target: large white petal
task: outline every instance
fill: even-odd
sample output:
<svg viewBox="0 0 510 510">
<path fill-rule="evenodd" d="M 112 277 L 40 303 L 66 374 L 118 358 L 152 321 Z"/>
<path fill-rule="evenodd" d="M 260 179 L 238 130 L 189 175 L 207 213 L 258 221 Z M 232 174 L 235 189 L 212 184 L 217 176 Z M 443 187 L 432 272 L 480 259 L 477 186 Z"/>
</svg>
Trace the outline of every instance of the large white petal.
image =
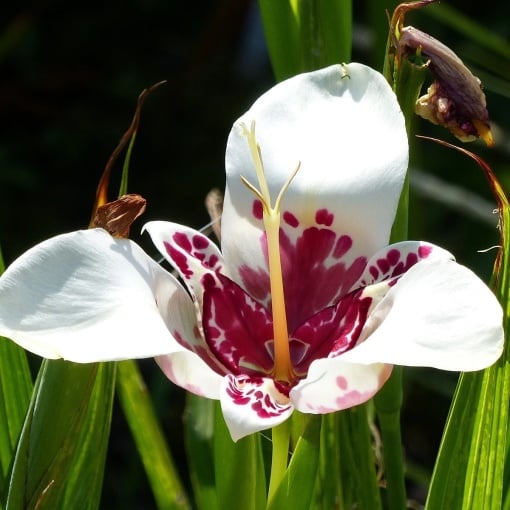
<svg viewBox="0 0 510 510">
<path fill-rule="evenodd" d="M 81 362 L 150 357 L 175 351 L 185 350 L 170 333 L 160 313 L 157 300 L 166 310 L 169 302 L 182 311 L 173 314 L 193 320 L 193 304 L 180 284 L 131 241 L 114 239 L 102 229 L 75 232 L 58 236 L 41 243 L 24 254 L 11 265 L 0 279 L 0 334 L 10 338 L 23 347 L 39 355 L 49 358 L 61 358 Z"/>
<path fill-rule="evenodd" d="M 299 75 L 277 85 L 257 100 L 248 112 L 235 123 L 228 139 L 226 158 L 227 185 L 222 220 L 222 246 L 226 264 L 235 279 L 242 283 L 241 274 L 234 274 L 234 268 L 266 268 L 261 242 L 262 224 L 254 196 L 241 181 L 241 175 L 258 187 L 247 141 L 242 132 L 242 124 L 249 126 L 254 122 L 269 187 L 273 201 L 294 169 L 300 163 L 300 170 L 283 197 L 282 206 L 282 226 L 292 243 L 308 227 L 326 227 L 338 234 L 350 237 L 354 244 L 342 260 L 348 267 L 358 256 L 368 256 L 387 244 L 408 161 L 408 146 L 403 117 L 393 92 L 380 74 L 361 64 L 349 64 L 345 66 L 336 65 L 315 72 Z"/>
<path fill-rule="evenodd" d="M 404 275 L 373 310 L 361 334 L 361 343 L 338 358 L 358 363 L 370 364 L 378 362 L 412 366 L 427 366 L 447 370 L 470 371 L 482 369 L 494 363 L 501 354 L 503 347 L 502 309 L 491 291 L 472 271 L 450 260 L 444 259 L 418 262 Z"/>
<path fill-rule="evenodd" d="M 374 364 L 364 365 L 346 362 L 339 357 L 318 359 L 312 363 L 306 378 L 301 381 L 290 392 L 291 401 L 296 409 L 305 413 L 324 414 L 352 407 L 367 401 L 381 388 L 391 374 L 392 365 Z"/>
</svg>

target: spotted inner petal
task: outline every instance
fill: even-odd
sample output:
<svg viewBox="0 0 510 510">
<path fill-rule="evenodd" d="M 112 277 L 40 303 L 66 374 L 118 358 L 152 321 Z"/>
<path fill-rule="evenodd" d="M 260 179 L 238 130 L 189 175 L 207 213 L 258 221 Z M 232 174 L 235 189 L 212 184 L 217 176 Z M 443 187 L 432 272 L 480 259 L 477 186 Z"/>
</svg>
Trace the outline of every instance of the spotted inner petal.
<svg viewBox="0 0 510 510">
<path fill-rule="evenodd" d="M 322 310 L 337 303 L 339 299 L 350 291 L 365 269 L 367 261 L 367 257 L 355 255 L 352 238 L 347 235 L 342 235 L 329 228 L 334 220 L 334 215 L 326 209 L 320 209 L 315 212 L 313 226 L 303 228 L 297 218 L 288 211 L 281 214 L 286 227 L 280 229 L 280 243 L 283 277 L 286 299 L 287 318 L 289 331 L 296 329 L 301 323 L 304 317 L 309 317 Z M 268 272 L 266 268 L 244 266 L 239 269 L 243 287 L 255 298 L 268 307 L 271 301 Z M 265 233 L 260 236 L 261 251 L 267 253 Z M 261 208 L 255 200 L 253 210 L 255 216 L 261 214 Z"/>
<path fill-rule="evenodd" d="M 261 305 L 254 300 L 240 287 L 225 276 L 219 274 L 216 279 L 207 274 L 204 278 L 203 328 L 206 341 L 210 349 L 223 364 L 234 374 L 246 373 L 259 375 L 264 374 L 268 375 L 273 367 L 272 353 L 268 351 L 268 343 L 273 337 L 272 319 L 270 313 Z"/>
<path fill-rule="evenodd" d="M 233 375 L 246 374 L 252 376 L 270 376 L 274 365 L 274 345 L 271 313 L 254 300 L 239 286 L 221 274 L 217 279 L 206 277 L 204 281 L 205 292 L 204 297 L 203 325 L 205 338 L 210 350 Z M 355 345 L 363 328 L 373 301 L 372 296 L 366 294 L 360 289 L 345 296 L 335 305 L 322 310 L 305 321 L 290 335 L 289 343 L 291 358 L 296 375 L 295 379 L 289 382 L 292 387 L 300 378 L 305 377 L 311 363 L 316 359 L 339 355 Z"/>
</svg>

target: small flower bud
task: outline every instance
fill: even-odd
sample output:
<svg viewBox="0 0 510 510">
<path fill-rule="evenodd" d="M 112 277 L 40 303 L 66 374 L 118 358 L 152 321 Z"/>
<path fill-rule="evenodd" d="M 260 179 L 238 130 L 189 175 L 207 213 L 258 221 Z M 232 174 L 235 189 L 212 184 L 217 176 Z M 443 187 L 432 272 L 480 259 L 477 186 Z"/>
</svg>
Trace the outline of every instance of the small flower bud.
<svg viewBox="0 0 510 510">
<path fill-rule="evenodd" d="M 428 89 L 427 93 L 418 99 L 416 106 L 416 113 L 422 117 L 436 124 L 446 127 L 461 141 L 471 141 L 481 137 L 489 147 L 493 145 L 485 96 L 482 89 L 480 80 L 472 74 L 462 61 L 452 50 L 442 43 L 429 35 L 411 26 L 406 26 L 401 29 L 398 45 L 401 55 L 418 54 L 427 60 L 426 65 L 434 77 L 434 81 Z"/>
</svg>

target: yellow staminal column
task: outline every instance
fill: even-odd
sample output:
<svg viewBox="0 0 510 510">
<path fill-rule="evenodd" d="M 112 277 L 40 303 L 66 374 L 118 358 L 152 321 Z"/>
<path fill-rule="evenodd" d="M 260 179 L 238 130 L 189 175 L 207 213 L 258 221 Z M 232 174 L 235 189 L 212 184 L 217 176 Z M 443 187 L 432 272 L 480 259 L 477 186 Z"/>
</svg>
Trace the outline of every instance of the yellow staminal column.
<svg viewBox="0 0 510 510">
<path fill-rule="evenodd" d="M 274 366 L 272 375 L 275 380 L 285 382 L 291 382 L 295 377 L 290 356 L 289 342 L 281 261 L 279 236 L 280 222 L 280 203 L 284 193 L 299 169 L 299 164 L 290 176 L 281 189 L 274 205 L 272 205 L 259 147 L 255 135 L 255 124 L 253 121 L 249 129 L 243 124 L 243 133 L 247 138 L 254 164 L 260 191 L 243 177 L 241 177 L 243 182 L 261 201 L 263 208 L 263 219 L 267 242 L 270 285 L 273 322 L 274 348 Z"/>
</svg>

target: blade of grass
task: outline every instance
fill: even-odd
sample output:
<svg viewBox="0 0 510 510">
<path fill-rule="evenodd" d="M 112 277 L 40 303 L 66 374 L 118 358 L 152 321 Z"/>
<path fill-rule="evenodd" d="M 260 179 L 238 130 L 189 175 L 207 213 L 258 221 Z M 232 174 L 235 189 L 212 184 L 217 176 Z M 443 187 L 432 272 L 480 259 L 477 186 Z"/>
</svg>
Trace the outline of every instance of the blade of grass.
<svg viewBox="0 0 510 510">
<path fill-rule="evenodd" d="M 7 494 L 10 475 L 18 440 L 29 404 L 33 386 L 32 378 L 25 351 L 9 340 L 4 338 L 0 337 L 0 509 L 4 508 L 4 504 Z M 5 269 L 1 248 L 0 251 L 0 275 Z"/>
<path fill-rule="evenodd" d="M 462 374 L 454 397 L 433 475 L 426 507 L 431 510 L 438 508 L 489 510 L 502 508 L 504 495 L 505 462 L 509 451 L 508 436 L 510 392 L 510 348 L 507 339 L 503 355 L 494 365 L 481 372 Z M 500 218 L 501 248 L 495 263 L 494 278 L 496 285 L 496 294 L 502 305 L 504 314 L 503 325 L 506 333 L 510 326 L 510 247 L 508 243 L 510 236 L 510 209 L 507 197 L 492 171 L 480 158 L 464 149 L 440 141 L 440 144 L 453 148 L 473 158 L 484 171 L 498 203 Z"/>
<path fill-rule="evenodd" d="M 93 510 L 99 507 L 103 474 L 109 431 L 115 367 L 111 365 L 93 364 L 80 365 L 60 360 L 44 360 L 40 369 L 16 453 L 7 502 L 7 510 L 48 510 L 58 508 L 69 508 L 65 501 L 76 502 L 79 496 L 79 507 L 85 510 Z"/>
<path fill-rule="evenodd" d="M 118 363 L 118 391 L 122 409 L 127 420 L 151 486 L 158 508 L 172 510 L 180 510 L 189 509 L 190 505 L 162 431 L 144 382 L 135 361 L 127 360 Z"/>
</svg>

